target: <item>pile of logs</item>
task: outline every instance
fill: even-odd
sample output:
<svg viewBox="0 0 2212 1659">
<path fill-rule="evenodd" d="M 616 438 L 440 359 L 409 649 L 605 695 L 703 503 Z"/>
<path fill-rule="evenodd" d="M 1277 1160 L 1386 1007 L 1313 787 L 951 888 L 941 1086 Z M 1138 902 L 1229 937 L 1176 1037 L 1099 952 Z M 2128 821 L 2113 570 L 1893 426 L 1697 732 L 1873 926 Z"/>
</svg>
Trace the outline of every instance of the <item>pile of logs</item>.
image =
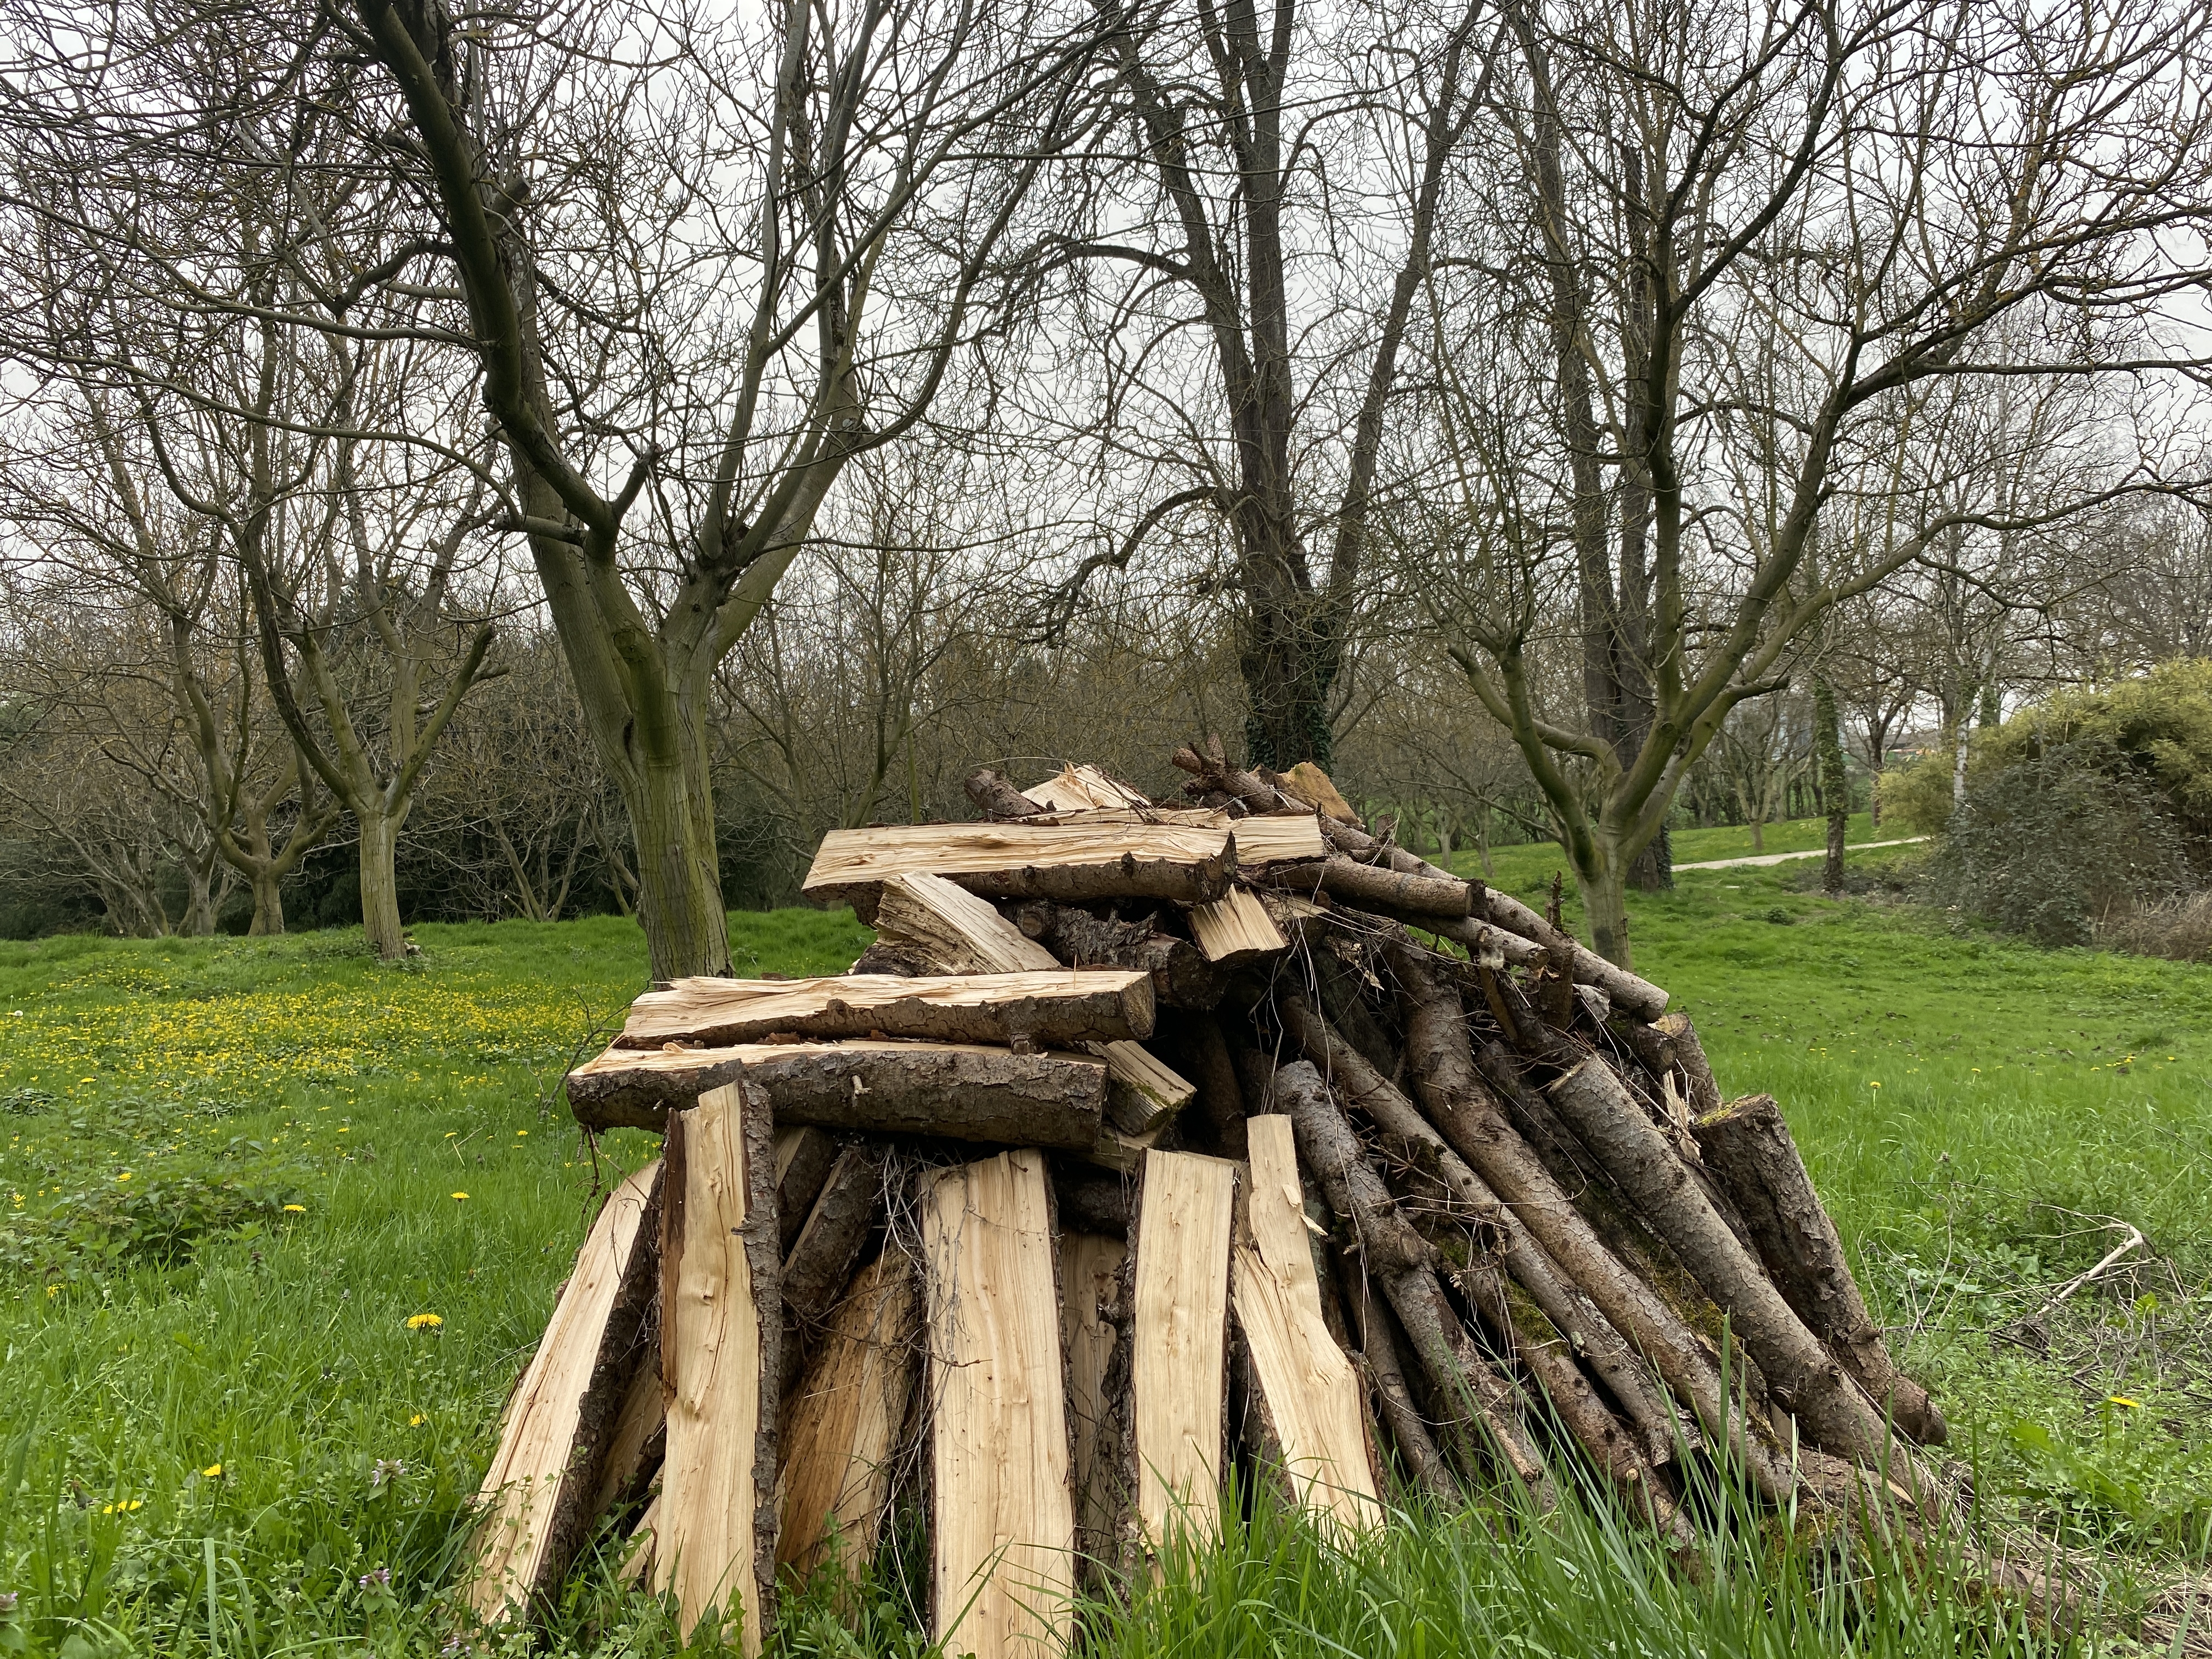
<svg viewBox="0 0 2212 1659">
<path fill-rule="evenodd" d="M 580 1123 L 660 1132 L 663 1156 L 610 1195 L 508 1407 L 483 1496 L 469 1600 L 490 1621 L 544 1606 L 595 1526 L 628 1534 L 629 1569 L 674 1599 L 685 1626 L 720 1615 L 755 1653 L 780 1581 L 834 1560 L 866 1565 L 901 1511 L 926 1541 L 932 1636 L 987 1659 L 1067 1635 L 1073 1594 L 1128 1584 L 1173 1528 L 1212 1528 L 1232 1470 L 1348 1533 L 1379 1525 L 1407 1490 L 1457 1504 L 1505 1487 L 1540 1511 L 1577 1481 L 1610 1487 L 1623 1509 L 1679 1550 L 1692 1544 L 1694 1493 L 1735 1480 L 1778 1507 L 1911 1513 L 1933 1490 L 1916 1449 L 1945 1432 L 1927 1394 L 1894 1368 L 1778 1111 L 1765 1096 L 1723 1103 L 1692 1024 L 1658 988 L 1584 950 L 1543 915 L 1370 834 L 1320 772 L 1250 773 L 1212 748 L 1177 751 L 1194 805 L 1158 805 L 1088 767 L 1022 792 L 989 772 L 969 781 L 986 822 L 834 831 L 821 844 L 805 891 L 852 907 L 878 936 L 849 975 L 817 980 L 678 980 L 640 995 L 616 1042 L 567 1079 Z"/>
</svg>

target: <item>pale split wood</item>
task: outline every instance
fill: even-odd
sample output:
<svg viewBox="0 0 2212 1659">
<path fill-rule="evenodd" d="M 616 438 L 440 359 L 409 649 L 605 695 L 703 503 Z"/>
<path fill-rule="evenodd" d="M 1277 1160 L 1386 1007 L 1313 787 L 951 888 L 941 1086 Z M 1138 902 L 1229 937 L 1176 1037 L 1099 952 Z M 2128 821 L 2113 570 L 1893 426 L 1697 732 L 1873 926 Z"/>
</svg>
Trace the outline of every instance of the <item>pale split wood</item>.
<svg viewBox="0 0 2212 1659">
<path fill-rule="evenodd" d="M 908 948 L 944 975 L 993 974 L 1059 970 L 1062 965 L 1044 946 L 1026 936 L 987 901 L 940 876 L 924 871 L 899 875 L 884 883 L 874 925 L 879 938 Z"/>
<path fill-rule="evenodd" d="M 773 1040 L 780 1034 L 821 1038 L 908 1037 L 948 1042 L 1003 1043 L 1020 1036 L 1042 1046 L 1150 1036 L 1156 1009 L 1150 975 L 1129 969 L 1053 969 L 1045 971 L 912 977 L 893 975 L 848 975 L 792 981 L 753 981 L 699 976 L 678 980 L 636 998 L 615 1048 L 652 1050 L 671 1042 L 725 1045 Z"/>
<path fill-rule="evenodd" d="M 653 1571 L 660 1504 L 659 1495 L 655 1492 L 626 1544 L 620 1572 L 623 1582 L 633 1587 L 641 1585 L 647 1581 Z"/>
<path fill-rule="evenodd" d="M 912 1259 L 901 1250 L 889 1250 L 860 1268 L 830 1320 L 822 1346 L 789 1409 L 785 1432 L 778 1563 L 802 1581 L 837 1549 L 852 1569 L 860 1571 L 873 1556 L 889 1504 L 894 1458 L 913 1387 L 920 1302 Z"/>
<path fill-rule="evenodd" d="M 1316 818 L 1257 817 L 1237 820 L 1225 828 L 1137 821 L 1111 822 L 1089 813 L 1070 823 L 1041 823 L 1027 821 L 993 823 L 892 826 L 828 832 L 802 886 L 811 896 L 859 896 L 871 904 L 880 884 L 898 875 L 927 872 L 951 878 L 992 877 L 1022 869 L 1105 868 L 1128 858 L 1140 864 L 1195 866 L 1219 860 L 1230 836 L 1235 836 L 1238 866 L 1322 858 L 1328 850 Z"/>
<path fill-rule="evenodd" d="M 620 1401 L 627 1378 L 618 1365 L 634 1346 L 648 1286 L 635 1279 L 634 1267 L 649 1265 L 653 1240 L 646 1231 L 662 1170 L 658 1161 L 629 1176 L 611 1194 L 586 1236 L 572 1273 L 503 1417 L 499 1445 L 479 1491 L 482 1514 L 465 1597 L 478 1618 L 495 1621 L 548 1594 L 557 1582 L 593 1510 L 601 1443 Z"/>
<path fill-rule="evenodd" d="M 1158 1549 L 1178 1525 L 1201 1539 L 1217 1534 L 1226 1423 L 1226 1372 L 1230 1258 L 1238 1166 L 1224 1159 L 1154 1150 L 1146 1156 L 1137 1229 L 1132 1320 L 1132 1381 L 1139 1521 L 1149 1548 Z"/>
<path fill-rule="evenodd" d="M 1126 1499 L 1118 1471 L 1101 1466 L 1101 1431 L 1113 1406 L 1108 1395 L 1107 1373 L 1119 1338 L 1121 1271 L 1127 1255 L 1126 1240 L 1099 1233 L 1070 1232 L 1061 1236 L 1061 1261 L 1063 1337 L 1068 1360 L 1078 1535 L 1084 1555 L 1101 1559 L 1107 1553 Z"/>
<path fill-rule="evenodd" d="M 1206 958 L 1217 963 L 1233 964 L 1287 950 L 1287 942 L 1259 896 L 1247 888 L 1235 887 L 1221 900 L 1192 908 L 1188 915 L 1193 938 Z"/>
<path fill-rule="evenodd" d="M 1024 787 L 1021 792 L 1027 799 L 1052 811 L 1105 808 L 1148 808 L 1152 803 L 1143 795 L 1111 778 L 1099 769 L 1086 763 L 1065 766 L 1060 774 L 1040 783 Z"/>
<path fill-rule="evenodd" d="M 1195 1094 L 1195 1087 L 1136 1042 L 1124 1041 L 1088 1045 L 1091 1051 L 1106 1062 L 1108 1075 L 1106 1109 L 1115 1127 L 1133 1136 L 1156 1134 L 1177 1115 Z"/>
<path fill-rule="evenodd" d="M 680 1249 L 665 1253 L 664 1361 L 672 1380 L 653 1563 L 654 1589 L 674 1592 L 684 1633 L 740 1598 L 739 1637 L 745 1655 L 759 1654 L 774 1584 L 775 1357 L 778 1326 L 772 1156 L 766 1101 L 739 1081 L 705 1093 L 680 1124 Z"/>
<path fill-rule="evenodd" d="M 1323 1315 L 1290 1119 L 1279 1113 L 1249 1118 L 1249 1176 L 1243 1236 L 1235 1255 L 1234 1307 L 1265 1402 L 1276 1454 L 1297 1501 L 1348 1529 L 1375 1526 L 1382 1518 L 1371 1436 L 1363 1407 L 1364 1389 L 1350 1362 L 1330 1333 Z"/>
<path fill-rule="evenodd" d="M 936 1174 L 924 1188 L 921 1224 L 931 1367 L 932 1638 L 980 1659 L 1032 1659 L 1071 1638 L 1075 1559 L 1070 1433 L 1064 1381 L 1050 1187 L 1042 1152 L 1027 1149 Z"/>
</svg>

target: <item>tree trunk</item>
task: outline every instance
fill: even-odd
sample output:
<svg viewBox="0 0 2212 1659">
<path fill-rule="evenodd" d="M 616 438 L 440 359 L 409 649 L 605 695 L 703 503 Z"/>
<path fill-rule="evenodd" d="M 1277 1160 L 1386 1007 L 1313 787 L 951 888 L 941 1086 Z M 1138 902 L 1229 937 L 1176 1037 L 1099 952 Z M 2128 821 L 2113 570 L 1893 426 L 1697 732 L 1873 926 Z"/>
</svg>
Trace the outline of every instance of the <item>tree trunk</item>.
<svg viewBox="0 0 2212 1659">
<path fill-rule="evenodd" d="M 652 977 L 668 980 L 694 975 L 727 975 L 732 971 L 726 912 L 723 907 L 711 798 L 703 787 L 695 790 L 681 762 L 649 757 L 621 786 L 635 837 L 640 917 L 647 936 Z"/>
<path fill-rule="evenodd" d="M 392 817 L 372 811 L 358 814 L 360 887 L 364 930 L 380 958 L 388 962 L 402 957 L 407 949 L 399 910 L 396 878 L 396 839 L 398 823 Z"/>
<path fill-rule="evenodd" d="M 286 929 L 280 878 L 264 866 L 256 868 L 252 873 L 251 883 L 254 902 L 253 913 L 248 930 L 248 937 L 281 935 Z"/>
<path fill-rule="evenodd" d="M 1248 699 L 1246 747 L 1248 764 L 1280 772 L 1309 760 L 1327 772 L 1333 763 L 1333 738 L 1328 705 L 1340 653 L 1330 608 L 1323 597 L 1300 592 L 1290 578 L 1288 556 L 1247 545 L 1243 561 L 1249 571 L 1267 564 L 1277 567 L 1252 585 L 1252 609 L 1244 622 L 1239 661 Z"/>
<path fill-rule="evenodd" d="M 1832 687 L 1824 675 L 1814 677 L 1815 734 L 1819 754 L 1819 788 L 1827 820 L 1826 850 L 1823 871 L 1823 890 L 1830 896 L 1839 896 L 1844 890 L 1844 857 L 1850 805 L 1848 774 L 1843 749 L 1839 714 Z"/>
<path fill-rule="evenodd" d="M 1622 864 L 1617 857 L 1607 855 L 1598 872 L 1585 872 L 1578 864 L 1575 871 L 1593 946 L 1597 954 L 1622 969 L 1633 969 Z"/>
</svg>

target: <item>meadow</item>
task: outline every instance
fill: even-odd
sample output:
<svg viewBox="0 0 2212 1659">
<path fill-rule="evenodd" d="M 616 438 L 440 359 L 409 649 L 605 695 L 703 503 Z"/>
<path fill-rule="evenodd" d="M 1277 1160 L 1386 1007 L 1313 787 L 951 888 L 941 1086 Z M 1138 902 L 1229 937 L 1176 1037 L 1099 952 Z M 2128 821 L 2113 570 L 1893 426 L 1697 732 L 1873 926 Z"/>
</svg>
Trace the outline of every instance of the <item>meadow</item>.
<svg viewBox="0 0 2212 1659">
<path fill-rule="evenodd" d="M 560 1074 L 614 1024 L 646 974 L 634 923 L 599 920 L 417 928 L 421 956 L 380 968 L 352 931 L 258 940 L 51 939 L 0 950 L 0 1654 L 487 1653 L 499 1645 L 455 1625 L 446 1595 L 499 1410 L 604 1186 L 653 1152 L 630 1131 L 586 1145 L 557 1097 Z M 1853 858 L 1855 899 L 1818 896 L 1817 862 L 1683 873 L 1674 892 L 1636 898 L 1637 963 L 1696 1018 L 1724 1090 L 1776 1094 L 1905 1361 L 1936 1387 L 1980 1524 L 2035 1540 L 2088 1585 L 2096 1614 L 2080 1640 L 2105 1652 L 2202 1650 L 2185 1603 L 2212 1527 L 2210 968 L 2017 945 L 1901 900 L 1908 848 Z M 1750 1526 L 1717 1525 L 1705 1571 L 1686 1575 L 1595 1502 L 1549 1518 L 1413 1513 L 1385 1540 L 1341 1551 L 1264 1510 L 1124 1608 L 1091 1608 L 1085 1639 L 1098 1653 L 1958 1653 L 2039 1649 L 2020 1612 L 1974 1597 L 1931 1562 L 1850 1561 Z M 917 1652 L 894 1558 L 856 1594 L 820 1587 L 786 1605 L 781 1640 L 790 1652 Z M 551 1650 L 614 1656 L 680 1650 L 658 1603 L 620 1592 L 604 1559 L 555 1620 Z M 867 940 L 847 912 L 733 915 L 741 971 L 835 971 Z M 1559 860 L 1553 848 L 1495 848 L 1497 884 L 1537 903 Z M 2147 1241 L 2105 1278 L 2047 1310 L 2040 1304 L 2121 1239 L 2127 1224 Z M 1679 836 L 1677 861 L 1748 854 L 1741 830 Z M 1774 825 L 1766 850 L 1819 844 L 1818 825 Z"/>
</svg>

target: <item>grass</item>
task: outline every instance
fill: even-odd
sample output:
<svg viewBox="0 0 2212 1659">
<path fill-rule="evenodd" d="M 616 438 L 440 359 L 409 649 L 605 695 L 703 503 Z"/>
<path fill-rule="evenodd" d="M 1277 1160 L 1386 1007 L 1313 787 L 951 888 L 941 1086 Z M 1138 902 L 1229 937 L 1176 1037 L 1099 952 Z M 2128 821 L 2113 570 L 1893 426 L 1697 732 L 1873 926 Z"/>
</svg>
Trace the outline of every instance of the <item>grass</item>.
<svg viewBox="0 0 2212 1659">
<path fill-rule="evenodd" d="M 119 942 L 70 939 L 0 947 L 0 1653 L 422 1653 L 457 1640 L 443 1600 L 502 1397 L 542 1325 L 600 1185 L 651 1155 L 643 1135 L 608 1136 L 597 1169 L 552 1093 L 561 1071 L 644 983 L 642 947 L 629 922 L 421 927 L 423 954 L 401 970 L 377 966 L 351 933 L 259 940 Z M 2204 1552 L 2212 1454 L 2206 1449 L 2212 1106 L 2204 1090 L 2212 969 L 2005 944 L 1915 908 L 1821 900 L 1788 866 L 1686 873 L 1674 893 L 1634 899 L 1638 963 L 1697 1018 L 1724 1089 L 1776 1093 L 1908 1363 L 1936 1382 L 1988 1517 L 2026 1525 L 2096 1568 L 2124 1616 L 2146 1610 Z M 1698 1583 L 1590 1505 L 1539 1523 L 1427 1516 L 1350 1553 L 1266 1514 L 1121 1613 L 1093 1611 L 1090 1639 L 1099 1652 L 1949 1652 L 2015 1648 L 2026 1637 L 1921 1568 L 1833 1559 L 1744 1529 Z M 650 1599 L 617 1594 L 605 1571 L 585 1575 L 556 1631 L 556 1651 L 659 1654 L 679 1646 Z M 848 963 L 867 936 L 842 912 L 733 917 L 741 961 L 758 971 L 822 971 Z M 915 1649 L 885 1589 L 841 1601 L 795 1597 L 783 1620 L 788 1651 L 851 1652 L 856 1618 L 872 1652 Z M 2108 1217 L 2140 1225 L 2150 1245 L 2126 1271 L 2024 1328 L 2019 1318 L 2109 1246 Z M 1541 849 L 1500 849 L 1497 883 L 1534 900 L 1559 860 Z M 1682 836 L 1677 859 L 1728 856 Z"/>
</svg>

